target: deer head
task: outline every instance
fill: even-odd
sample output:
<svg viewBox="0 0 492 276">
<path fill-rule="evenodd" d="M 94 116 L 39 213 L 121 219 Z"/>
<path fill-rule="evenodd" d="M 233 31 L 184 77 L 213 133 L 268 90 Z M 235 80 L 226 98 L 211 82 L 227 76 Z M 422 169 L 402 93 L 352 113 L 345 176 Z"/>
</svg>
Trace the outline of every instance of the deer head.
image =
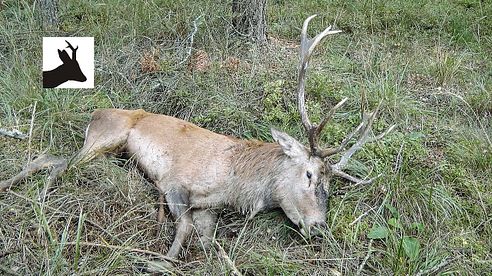
<svg viewBox="0 0 492 276">
<path fill-rule="evenodd" d="M 371 183 L 374 179 L 360 179 L 343 172 L 349 160 L 357 150 L 361 149 L 364 144 L 380 139 L 392 130 L 396 126 L 392 126 L 382 133 L 376 136 L 371 135 L 371 127 L 377 115 L 379 107 L 373 112 L 364 114 L 362 121 L 338 146 L 322 149 L 319 145 L 319 138 L 323 129 L 338 109 L 346 102 L 347 98 L 342 99 L 339 103 L 333 106 L 326 116 L 318 125 L 311 122 L 307 113 L 305 99 L 306 75 L 311 55 L 322 39 L 329 35 L 342 32 L 334 29 L 330 26 L 310 40 L 307 36 L 308 23 L 317 15 L 312 15 L 304 21 L 301 35 L 300 58 L 297 93 L 298 101 L 298 108 L 301 116 L 302 124 L 307 134 L 309 142 L 309 148 L 304 146 L 299 142 L 286 134 L 272 129 L 272 136 L 280 145 L 283 151 L 289 158 L 290 166 L 284 177 L 283 192 L 278 203 L 293 223 L 299 226 L 302 234 L 308 237 L 319 232 L 319 227 L 326 225 L 326 200 L 327 196 L 324 187 L 329 181 L 332 176 L 338 176 L 354 182 L 358 185 Z M 333 164 L 326 158 L 341 153 L 340 161 Z M 347 149 L 348 145 L 354 138 L 358 139 Z"/>
</svg>

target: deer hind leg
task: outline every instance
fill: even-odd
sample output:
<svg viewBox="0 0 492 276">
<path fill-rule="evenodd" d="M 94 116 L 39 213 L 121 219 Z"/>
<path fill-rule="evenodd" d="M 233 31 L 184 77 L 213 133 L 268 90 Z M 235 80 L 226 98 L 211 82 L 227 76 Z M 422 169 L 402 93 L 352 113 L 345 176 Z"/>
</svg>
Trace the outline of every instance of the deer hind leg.
<svg viewBox="0 0 492 276">
<path fill-rule="evenodd" d="M 93 120 L 88 126 L 86 130 L 84 144 L 77 154 L 71 159 L 70 164 L 73 165 L 90 161 L 99 155 L 106 153 L 117 153 L 126 143 L 130 129 L 124 127 L 118 126 L 118 123 L 112 122 L 116 125 L 106 125 L 107 121 L 101 120 Z M 124 124 L 124 121 L 120 122 Z"/>
<path fill-rule="evenodd" d="M 175 237 L 171 247 L 168 252 L 166 256 L 172 258 L 176 259 L 181 251 L 185 242 L 191 234 L 192 228 L 192 218 L 189 205 L 188 193 L 183 189 L 176 189 L 168 192 L 165 197 L 170 211 L 177 223 Z"/>
<path fill-rule="evenodd" d="M 93 119 L 87 128 L 85 138 L 84 146 L 70 161 L 70 166 L 82 162 L 89 161 L 101 153 L 108 152 L 116 152 L 125 144 L 134 120 L 132 113 L 128 112 L 108 110 L 100 110 L 93 113 Z M 48 186 L 62 173 L 67 169 L 68 163 L 66 159 L 50 155 L 42 155 L 28 164 L 19 174 L 7 180 L 0 182 L 0 192 L 4 191 L 34 173 L 47 168 L 51 168 L 52 170 L 49 177 Z"/>
<path fill-rule="evenodd" d="M 210 247 L 215 231 L 215 227 L 217 219 L 217 214 L 212 211 L 208 209 L 195 209 L 192 214 L 193 219 L 193 223 L 197 230 L 200 236 L 200 240 L 204 249 L 206 250 Z"/>
<path fill-rule="evenodd" d="M 159 238 L 161 230 L 161 228 L 164 222 L 165 214 L 164 206 L 165 204 L 165 196 L 158 188 L 159 196 L 158 205 L 157 222 L 158 222 L 156 230 L 156 237 Z"/>
<path fill-rule="evenodd" d="M 89 124 L 86 133 L 84 145 L 80 151 L 70 160 L 70 166 L 77 164 L 77 163 L 90 161 L 98 155 L 105 152 L 116 151 L 125 143 L 130 129 L 115 132 L 110 126 L 105 129 L 103 124 L 96 122 L 96 124 Z M 68 163 L 66 159 L 47 154 L 43 154 L 31 162 L 18 174 L 7 180 L 0 182 L 0 192 L 4 191 L 28 177 L 32 174 L 47 168 L 52 170 L 48 179 L 48 183 L 43 193 L 46 193 L 49 187 L 56 179 L 60 175 L 67 169 Z M 112 129 L 109 131 L 106 129 Z"/>
<path fill-rule="evenodd" d="M 48 184 L 45 189 L 45 193 L 51 183 L 62 173 L 66 170 L 67 166 L 67 160 L 63 158 L 54 156 L 47 154 L 43 154 L 31 162 L 19 173 L 13 177 L 7 180 L 0 182 L 0 192 L 6 191 L 7 189 L 33 174 L 46 168 L 51 169 L 51 172 L 48 179 Z"/>
</svg>

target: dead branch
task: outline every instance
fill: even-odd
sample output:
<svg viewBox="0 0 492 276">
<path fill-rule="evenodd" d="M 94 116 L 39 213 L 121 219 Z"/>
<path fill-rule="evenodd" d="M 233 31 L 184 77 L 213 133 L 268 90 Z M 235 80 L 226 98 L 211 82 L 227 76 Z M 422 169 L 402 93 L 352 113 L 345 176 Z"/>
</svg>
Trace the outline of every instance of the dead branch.
<svg viewBox="0 0 492 276">
<path fill-rule="evenodd" d="M 189 46 L 185 57 L 182 61 L 178 63 L 178 66 L 184 63 L 188 60 L 191 55 L 192 49 L 193 49 L 194 37 L 198 30 L 198 26 L 202 23 L 198 21 L 201 19 L 202 15 L 199 15 L 193 22 L 193 30 L 189 36 L 188 36 L 190 41 L 189 44 Z"/>
<path fill-rule="evenodd" d="M 348 224 L 348 226 L 352 226 L 362 219 L 364 217 L 367 215 L 377 207 L 371 207 L 369 210 L 358 216 L 355 220 Z"/>
<path fill-rule="evenodd" d="M 20 140 L 24 139 L 28 137 L 26 134 L 24 134 L 18 130 L 15 129 L 11 131 L 1 128 L 0 129 L 0 135 L 16 139 L 20 139 Z"/>
</svg>

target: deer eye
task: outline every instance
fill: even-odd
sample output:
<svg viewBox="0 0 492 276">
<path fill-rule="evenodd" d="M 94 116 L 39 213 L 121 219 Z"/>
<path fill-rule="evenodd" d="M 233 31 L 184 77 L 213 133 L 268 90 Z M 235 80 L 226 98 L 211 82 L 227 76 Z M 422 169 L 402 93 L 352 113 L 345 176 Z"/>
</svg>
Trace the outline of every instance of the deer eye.
<svg viewBox="0 0 492 276">
<path fill-rule="evenodd" d="M 310 179 L 311 179 L 312 175 L 312 173 L 308 171 L 306 173 L 307 178 Z"/>
</svg>

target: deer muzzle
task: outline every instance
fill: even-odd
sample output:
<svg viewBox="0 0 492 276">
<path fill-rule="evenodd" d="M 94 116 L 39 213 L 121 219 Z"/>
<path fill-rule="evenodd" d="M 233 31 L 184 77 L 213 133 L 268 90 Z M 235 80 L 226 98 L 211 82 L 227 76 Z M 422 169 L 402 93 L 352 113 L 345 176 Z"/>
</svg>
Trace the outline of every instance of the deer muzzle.
<svg viewBox="0 0 492 276">
<path fill-rule="evenodd" d="M 327 229 L 327 225 L 326 222 L 320 221 L 322 222 L 314 222 L 313 224 L 309 225 L 301 224 L 300 227 L 300 232 L 305 238 L 310 239 L 314 237 L 321 237 L 323 232 Z"/>
</svg>

